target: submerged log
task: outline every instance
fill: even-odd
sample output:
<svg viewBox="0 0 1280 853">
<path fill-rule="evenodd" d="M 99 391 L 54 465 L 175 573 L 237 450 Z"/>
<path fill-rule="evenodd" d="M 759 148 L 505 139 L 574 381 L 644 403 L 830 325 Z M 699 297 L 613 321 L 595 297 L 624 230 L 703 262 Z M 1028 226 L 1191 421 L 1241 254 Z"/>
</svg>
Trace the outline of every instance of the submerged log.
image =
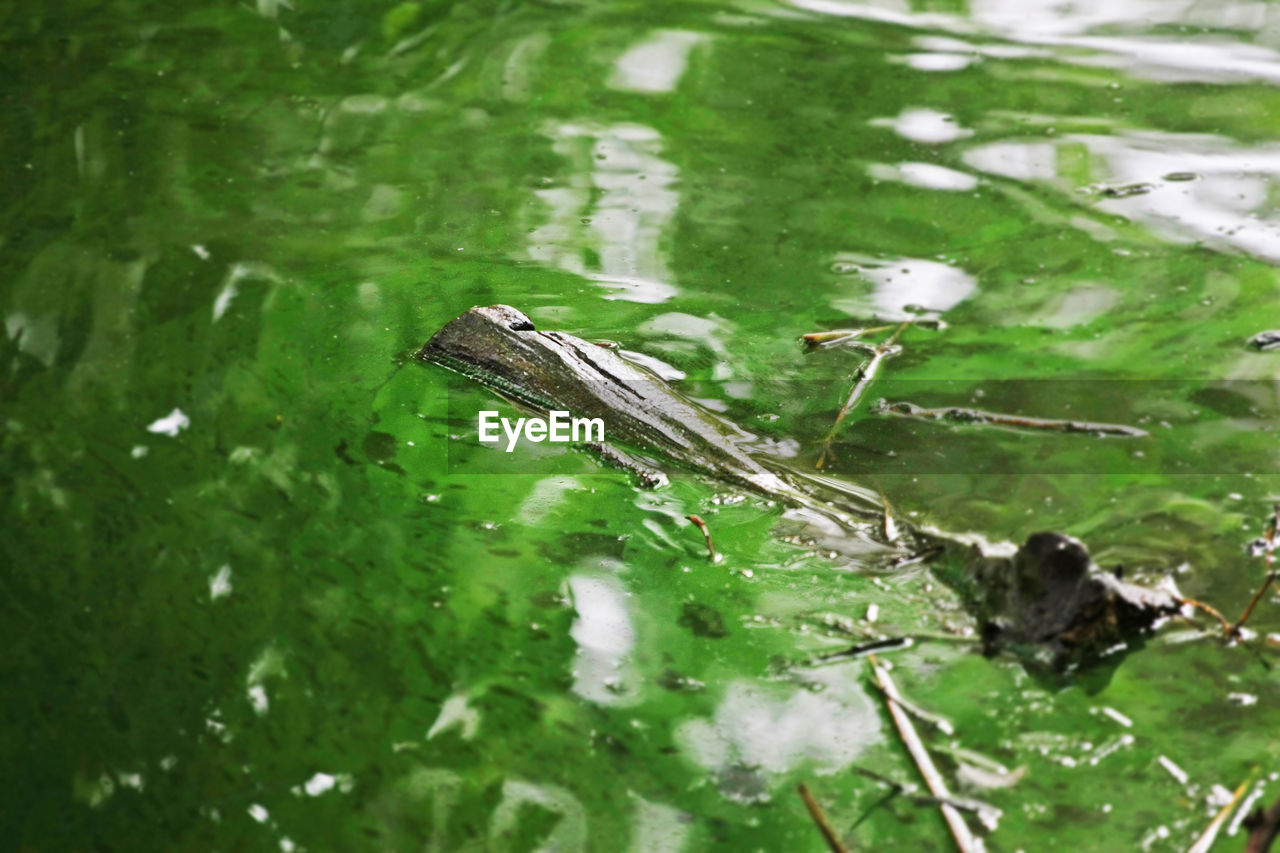
<svg viewBox="0 0 1280 853">
<path fill-rule="evenodd" d="M 440 330 L 418 353 L 419 358 L 463 373 L 518 404 L 541 411 L 558 408 L 605 421 L 605 437 L 697 473 L 746 488 L 784 504 L 817 513 L 837 522 L 852 554 L 927 555 L 936 562 L 959 563 L 961 572 L 941 575 L 959 589 L 979 621 L 987 650 L 1030 650 L 1058 668 L 1102 657 L 1178 610 L 1184 602 L 1176 593 L 1137 586 L 1095 566 L 1082 542 L 1057 532 L 1033 533 L 1013 557 L 994 557 L 967 537 L 920 527 L 907 527 L 903 536 L 888 536 L 883 522 L 884 508 L 859 506 L 850 498 L 861 494 L 853 487 L 842 490 L 831 480 L 791 469 L 780 461 L 748 454 L 738 443 L 744 432 L 679 394 L 657 377 L 611 350 L 566 333 L 538 331 L 528 317 L 510 306 L 473 307 Z M 613 465 L 626 454 L 612 454 Z"/>
</svg>

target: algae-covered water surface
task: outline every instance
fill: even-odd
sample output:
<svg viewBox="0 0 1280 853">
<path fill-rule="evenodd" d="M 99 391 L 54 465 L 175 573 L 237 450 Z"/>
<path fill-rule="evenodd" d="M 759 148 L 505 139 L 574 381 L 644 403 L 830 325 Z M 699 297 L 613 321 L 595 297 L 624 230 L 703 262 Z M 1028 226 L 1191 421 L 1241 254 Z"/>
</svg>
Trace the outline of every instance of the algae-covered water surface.
<svg viewBox="0 0 1280 853">
<path fill-rule="evenodd" d="M 1280 594 L 1264 592 L 1235 644 L 1204 611 L 1173 619 L 1089 665 L 1059 673 L 1013 652 L 982 654 L 979 620 L 944 567 L 913 559 L 894 570 L 775 502 L 676 466 L 658 490 L 567 445 L 479 443 L 477 414 L 526 415 L 479 384 L 412 357 L 432 334 L 473 305 L 511 304 L 542 328 L 604 342 L 741 431 L 743 447 L 886 507 L 893 522 L 1016 543 L 1043 529 L 1080 537 L 1098 563 L 1144 585 L 1169 584 L 1236 621 L 1265 578 L 1268 522 L 1280 494 L 1280 353 L 1247 341 L 1280 325 L 1280 10 L 1257 1 L 729 0 L 718 2 L 263 0 L 248 3 L 23 0 L 0 11 L 0 793 L 0 847 L 19 850 L 827 850 L 798 786 L 803 782 L 848 850 L 949 850 L 954 840 L 903 742 L 865 656 L 832 654 L 874 640 L 912 637 L 877 654 L 906 698 L 947 723 L 914 723 L 939 773 L 987 850 L 1187 850 L 1239 791 L 1213 849 L 1243 848 L 1243 813 L 1280 795 Z M 870 354 L 849 338 L 804 348 L 803 334 L 882 327 L 863 336 L 873 346 L 897 335 L 863 396 L 839 418 Z M 1120 436 L 1027 427 L 1025 418 L 1130 426 Z M 929 419 L 917 408 L 981 410 L 1009 420 Z M 689 514 L 704 519 L 721 559 L 713 562 Z"/>
</svg>

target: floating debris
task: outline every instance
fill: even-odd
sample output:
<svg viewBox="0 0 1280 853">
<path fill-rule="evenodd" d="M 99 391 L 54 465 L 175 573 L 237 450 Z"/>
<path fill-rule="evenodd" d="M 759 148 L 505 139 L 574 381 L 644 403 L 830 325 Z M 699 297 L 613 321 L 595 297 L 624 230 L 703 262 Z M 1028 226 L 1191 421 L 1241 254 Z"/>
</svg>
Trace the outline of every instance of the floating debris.
<svg viewBox="0 0 1280 853">
<path fill-rule="evenodd" d="M 1131 197 L 1150 193 L 1157 188 L 1154 184 L 1143 182 L 1138 182 L 1130 184 L 1117 186 L 1109 185 L 1095 185 L 1082 188 L 1082 192 L 1091 195 L 1098 195 L 1106 198 L 1119 199 Z"/>
<path fill-rule="evenodd" d="M 827 818 L 824 811 L 805 783 L 799 783 L 798 791 L 803 800 L 810 815 L 823 837 L 832 853 L 848 853 L 848 849 L 842 842 Z"/>
<path fill-rule="evenodd" d="M 1228 802 L 1224 805 L 1192 847 L 1188 849 L 1188 853 L 1208 853 L 1224 823 L 1244 795 L 1252 780 L 1245 780 L 1236 790 Z"/>
<path fill-rule="evenodd" d="M 1026 429 L 1036 429 L 1062 432 L 1091 434 L 1100 436 L 1145 437 L 1149 435 L 1145 430 L 1124 425 L 1082 421 L 1048 419 L 1001 414 L 960 407 L 930 409 L 908 402 L 889 402 L 881 398 L 871 410 L 874 414 L 889 414 L 920 419 L 937 420 L 968 424 L 1002 426 Z"/>
<path fill-rule="evenodd" d="M 959 850 L 963 853 L 982 850 L 982 843 L 974 836 L 954 805 L 950 804 L 951 795 L 941 775 L 938 771 L 903 707 L 903 699 L 887 670 L 872 655 L 869 659 L 875 681 L 886 696 L 886 704 L 903 743 L 916 765 L 932 795 L 941 802 L 939 807 Z"/>
<path fill-rule="evenodd" d="M 1267 330 L 1259 333 L 1250 338 L 1246 345 L 1260 351 L 1267 351 L 1280 349 L 1280 330 Z"/>
</svg>

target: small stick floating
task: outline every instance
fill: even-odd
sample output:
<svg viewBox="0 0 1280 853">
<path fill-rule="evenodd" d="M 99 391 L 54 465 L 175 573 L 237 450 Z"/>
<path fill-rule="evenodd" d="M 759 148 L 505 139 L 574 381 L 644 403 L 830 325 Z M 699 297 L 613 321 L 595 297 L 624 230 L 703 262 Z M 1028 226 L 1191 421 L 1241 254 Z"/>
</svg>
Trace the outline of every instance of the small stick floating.
<svg viewBox="0 0 1280 853">
<path fill-rule="evenodd" d="M 1232 626 L 1217 609 L 1203 602 L 1193 599 L 1183 597 L 1179 600 L 1184 604 L 1208 614 L 1216 619 L 1223 629 L 1225 635 L 1229 637 L 1233 635 L 1234 630 Z"/>
<path fill-rule="evenodd" d="M 968 811 L 980 815 L 985 812 L 989 814 L 994 813 L 998 815 L 1000 811 L 990 804 L 977 800 L 956 798 L 943 801 L 931 796 L 926 796 L 915 793 L 916 786 L 902 783 L 893 779 L 862 767 L 852 766 L 851 770 L 890 788 L 894 795 L 905 797 L 911 803 L 924 806 L 937 806 L 945 803 L 963 811 Z"/>
<path fill-rule="evenodd" d="M 1244 782 L 1235 791 L 1231 800 L 1218 813 L 1192 847 L 1188 849 L 1188 853 L 1208 853 L 1215 841 L 1220 830 L 1232 812 L 1239 803 L 1252 781 L 1251 777 Z"/>
<path fill-rule="evenodd" d="M 798 791 L 804 802 L 811 817 L 818 828 L 832 853 L 849 853 L 848 849 L 841 841 L 828 820 L 823 810 L 805 783 L 799 783 Z"/>
<path fill-rule="evenodd" d="M 888 672 L 873 655 L 868 658 L 877 683 L 885 695 L 887 707 L 903 742 L 931 793 L 940 803 L 939 807 L 959 850 L 963 853 L 976 853 L 984 849 L 980 841 L 974 837 L 958 810 L 948 802 L 951 795 L 942 776 L 937 770 L 903 707 L 903 700 Z"/>
<path fill-rule="evenodd" d="M 889 402 L 881 399 L 872 410 L 878 414 L 889 414 L 920 419 L 948 421 L 958 423 L 1004 426 L 1028 429 L 1039 429 L 1070 433 L 1081 433 L 1127 437 L 1145 437 L 1149 435 L 1145 430 L 1124 425 L 1068 420 L 1059 420 L 1009 415 L 959 407 L 929 409 L 909 402 Z"/>
<path fill-rule="evenodd" d="M 892 329 L 893 325 L 854 329 L 840 329 L 820 332 L 808 333 L 801 336 L 801 340 L 806 344 L 813 347 L 822 347 L 854 340 L 864 335 Z"/>
</svg>

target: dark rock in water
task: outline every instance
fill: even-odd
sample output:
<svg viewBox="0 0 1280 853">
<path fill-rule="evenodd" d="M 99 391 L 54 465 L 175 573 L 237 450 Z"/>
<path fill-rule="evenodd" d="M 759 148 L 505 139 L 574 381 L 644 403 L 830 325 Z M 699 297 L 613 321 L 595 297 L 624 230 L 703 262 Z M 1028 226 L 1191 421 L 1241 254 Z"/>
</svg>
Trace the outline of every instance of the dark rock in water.
<svg viewBox="0 0 1280 853">
<path fill-rule="evenodd" d="M 1183 601 L 1173 592 L 1130 584 L 1094 564 L 1084 544 L 1073 538 L 1053 531 L 1032 534 L 1012 558 L 986 558 L 975 564 L 971 581 L 979 602 L 978 613 L 987 652 L 1009 647 L 1027 651 L 1059 670 L 1098 658 L 1119 645 L 1151 629 L 1158 620 L 1179 611 Z"/>
<path fill-rule="evenodd" d="M 1251 338 L 1247 343 L 1251 347 L 1263 351 L 1267 351 L 1276 349 L 1280 349 L 1280 330 L 1270 330 L 1259 333 Z"/>
</svg>

